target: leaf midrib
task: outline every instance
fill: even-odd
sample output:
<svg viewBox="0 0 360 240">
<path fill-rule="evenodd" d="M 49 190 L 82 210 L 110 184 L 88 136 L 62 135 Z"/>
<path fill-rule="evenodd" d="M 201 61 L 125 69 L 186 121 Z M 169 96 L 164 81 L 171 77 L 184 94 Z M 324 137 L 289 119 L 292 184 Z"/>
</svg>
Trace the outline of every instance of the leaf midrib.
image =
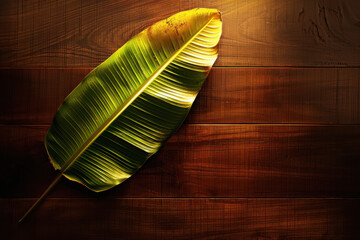
<svg viewBox="0 0 360 240">
<path fill-rule="evenodd" d="M 192 42 L 213 19 L 213 16 L 209 21 L 204 24 L 204 26 L 199 29 L 195 35 L 191 38 L 180 48 L 167 60 L 143 83 L 141 87 L 136 90 L 119 108 L 113 115 L 108 118 L 108 120 L 103 123 L 104 124 L 97 129 L 94 133 L 79 149 L 65 164 L 60 171 L 63 173 L 67 171 L 67 170 L 85 150 L 103 133 L 112 122 L 116 120 L 119 115 L 125 111 L 128 106 L 135 101 L 135 100 L 161 73 L 186 47 Z"/>
</svg>

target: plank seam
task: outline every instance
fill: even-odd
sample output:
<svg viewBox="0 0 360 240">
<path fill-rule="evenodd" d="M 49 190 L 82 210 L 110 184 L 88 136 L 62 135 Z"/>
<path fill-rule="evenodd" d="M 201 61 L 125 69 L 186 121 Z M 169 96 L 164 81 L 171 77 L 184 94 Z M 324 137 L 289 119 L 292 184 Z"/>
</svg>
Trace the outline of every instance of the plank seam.
<svg viewBox="0 0 360 240">
<path fill-rule="evenodd" d="M 113 199 L 120 200 L 248 200 L 255 199 L 264 200 L 262 199 L 271 200 L 284 200 L 289 199 L 312 200 L 360 200 L 360 197 L 123 197 L 125 198 L 119 197 L 101 197 L 105 200 L 110 199 L 115 200 Z M 99 199 L 99 196 L 95 197 L 47 197 L 47 199 L 54 199 L 52 200 L 61 199 L 72 199 L 76 200 L 93 199 Z M 30 200 L 37 199 L 37 197 L 23 197 L 21 198 L 1 198 L 0 200 L 15 200 L 13 199 L 22 200 Z"/>
<path fill-rule="evenodd" d="M 360 126 L 360 122 L 359 124 L 335 124 L 331 123 L 327 124 L 311 123 L 185 123 L 182 125 L 193 126 L 249 126 L 291 126 L 298 127 L 296 126 L 303 127 L 301 126 L 308 127 L 349 127 L 353 126 L 355 127 Z M 50 127 L 51 123 L 38 124 L 26 123 L 9 123 L 3 122 L 5 123 L 0 123 L 0 127 Z"/>
<path fill-rule="evenodd" d="M 263 68 L 286 69 L 321 69 L 336 68 L 340 68 L 344 69 L 349 68 L 349 69 L 356 68 L 360 68 L 360 64 L 358 67 L 357 65 L 351 66 L 338 66 L 334 65 L 324 66 L 293 66 L 289 65 L 279 66 L 257 66 L 246 65 L 242 66 L 213 66 L 212 68 L 218 69 L 225 68 L 256 68 L 260 69 Z M 4 67 L 0 67 L 0 70 L 53 70 L 84 70 L 88 69 L 91 70 L 95 68 L 97 66 L 83 67 L 65 67 L 61 66 L 57 67 L 52 66 L 48 67 L 18 67 L 2 66 Z"/>
</svg>

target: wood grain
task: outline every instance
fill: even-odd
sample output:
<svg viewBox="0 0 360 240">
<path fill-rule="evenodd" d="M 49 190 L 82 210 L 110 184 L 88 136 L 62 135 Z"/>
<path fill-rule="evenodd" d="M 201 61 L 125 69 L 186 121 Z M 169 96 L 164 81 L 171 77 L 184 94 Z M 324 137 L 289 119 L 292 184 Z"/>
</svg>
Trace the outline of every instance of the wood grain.
<svg viewBox="0 0 360 240">
<path fill-rule="evenodd" d="M 17 68 L 30 67 L 95 67 L 133 36 L 150 25 L 179 11 L 200 7 L 218 8 L 223 14 L 224 25 L 220 48 L 220 56 L 215 65 L 222 66 L 360 66 L 360 2 L 356 0 L 345 1 L 325 0 L 255 0 L 247 1 L 225 0 L 206 1 L 200 0 L 191 1 L 185 0 L 169 1 L 165 0 L 149 1 L 134 0 L 130 2 L 125 0 L 86 1 L 70 0 L 52 1 L 32 0 L 30 1 L 4 1 L 0 13 L 0 47 L 1 51 L 0 66 Z"/>
<path fill-rule="evenodd" d="M 360 71 L 360 1 L 354 0 L 220 0 L 146 0 L 85 0 L 6 0 L 1 2 L 0 15 L 0 73 L 2 86 L 0 92 L 0 239 L 226 239 L 359 239 L 358 217 L 360 213 Z M 52 118 L 62 101 L 90 70 L 102 62 L 134 35 L 152 24 L 177 12 L 197 7 L 217 8 L 221 11 L 224 23 L 218 60 L 196 101 L 185 124 L 141 170 L 123 184 L 101 194 L 91 192 L 79 184 L 63 179 L 45 201 L 23 225 L 16 222 L 54 178 L 56 174 L 48 160 L 43 144 L 43 140 Z"/>
<path fill-rule="evenodd" d="M 32 203 L 33 199 L 0 200 L 0 219 L 4 224 L 0 225 L 2 239 L 113 239 L 251 239 L 331 239 L 335 240 L 352 239 L 360 234 L 358 226 L 358 215 L 360 211 L 360 199 L 113 199 L 98 198 L 84 199 L 49 199 L 23 224 L 17 224 L 17 219 Z"/>
<path fill-rule="evenodd" d="M 188 123 L 310 123 L 333 124 L 360 124 L 360 68 L 214 68 L 205 83 L 186 121 Z M 1 79 L 4 85 L 0 90 L 0 108 L 2 112 L 0 116 L 0 123 L 19 124 L 50 124 L 57 109 L 65 98 L 77 85 L 91 69 L 2 69 L 0 73 Z"/>
<path fill-rule="evenodd" d="M 56 197 L 360 197 L 360 175 L 358 174 L 360 154 L 360 126 L 322 126 L 250 125 L 184 125 L 165 145 L 155 157 L 151 159 L 138 173 L 121 185 L 101 194 L 93 193 L 77 183 L 64 179 L 58 185 L 51 196 Z M 2 197 L 38 197 L 56 175 L 44 151 L 43 140 L 48 126 L 0 126 L 1 155 L 0 184 Z"/>
</svg>

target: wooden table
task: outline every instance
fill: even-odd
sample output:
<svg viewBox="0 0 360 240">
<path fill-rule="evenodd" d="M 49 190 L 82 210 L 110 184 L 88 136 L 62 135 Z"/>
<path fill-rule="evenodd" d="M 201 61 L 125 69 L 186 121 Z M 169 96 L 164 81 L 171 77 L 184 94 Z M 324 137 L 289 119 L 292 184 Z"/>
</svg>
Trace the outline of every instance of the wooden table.
<svg viewBox="0 0 360 240">
<path fill-rule="evenodd" d="M 0 45 L 1 103 L 0 128 L 1 156 L 0 179 L 0 239 L 296 239 L 358 239 L 360 232 L 360 109 L 360 2 L 356 0 L 309 0 L 187 1 L 91 0 L 87 1 L 71 0 L 47 1 L 31 0 L 21 1 L 10 0 L 2 2 L 0 12 Z M 134 35 L 152 24 L 177 12 L 196 7 L 218 8 L 223 14 L 223 34 L 220 44 L 220 55 L 184 125 L 138 173 L 121 185 L 101 194 L 91 192 L 79 184 L 63 179 L 38 209 L 22 225 L 16 222 L 48 185 L 56 174 L 49 162 L 43 144 L 43 140 L 53 116 L 61 102 L 92 68 L 96 66 Z"/>
</svg>

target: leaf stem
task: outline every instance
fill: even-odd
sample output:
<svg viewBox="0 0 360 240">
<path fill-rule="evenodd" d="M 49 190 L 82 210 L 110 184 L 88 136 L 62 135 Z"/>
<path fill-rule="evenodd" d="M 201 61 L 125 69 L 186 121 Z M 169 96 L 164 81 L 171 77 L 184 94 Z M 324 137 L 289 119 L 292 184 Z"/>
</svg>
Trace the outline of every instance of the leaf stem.
<svg viewBox="0 0 360 240">
<path fill-rule="evenodd" d="M 40 197 L 37 200 L 32 206 L 23 216 L 19 221 L 19 223 L 23 222 L 26 217 L 31 213 L 33 209 L 37 207 L 39 204 L 47 195 L 59 181 L 61 179 L 62 175 L 62 173 L 59 173 L 53 181 Z"/>
</svg>

